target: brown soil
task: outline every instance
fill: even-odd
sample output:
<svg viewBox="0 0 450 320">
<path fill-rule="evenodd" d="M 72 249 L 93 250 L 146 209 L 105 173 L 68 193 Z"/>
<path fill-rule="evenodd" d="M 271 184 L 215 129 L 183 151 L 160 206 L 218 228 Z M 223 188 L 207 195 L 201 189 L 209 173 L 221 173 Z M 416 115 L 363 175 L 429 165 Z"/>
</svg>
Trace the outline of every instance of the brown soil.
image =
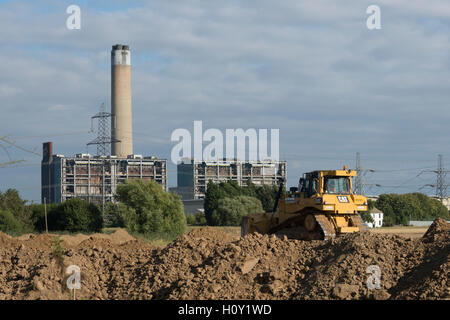
<svg viewBox="0 0 450 320">
<path fill-rule="evenodd" d="M 59 265 L 56 259 L 52 258 L 51 235 L 43 235 L 12 238 L 0 232 L 0 299 L 70 299 L 70 293 L 65 287 L 67 276 L 61 272 L 69 265 L 78 265 L 81 270 L 81 289 L 76 292 L 77 298 L 84 299 L 450 299 L 450 225 L 443 220 L 437 219 L 421 239 L 412 239 L 390 234 L 361 233 L 348 235 L 327 241 L 302 241 L 257 234 L 239 238 L 219 229 L 209 228 L 194 229 L 163 248 L 157 248 L 147 243 L 134 239 L 122 229 L 111 235 L 73 236 L 64 236 L 64 266 Z M 367 289 L 367 267 L 377 265 L 381 272 L 381 289 Z"/>
</svg>

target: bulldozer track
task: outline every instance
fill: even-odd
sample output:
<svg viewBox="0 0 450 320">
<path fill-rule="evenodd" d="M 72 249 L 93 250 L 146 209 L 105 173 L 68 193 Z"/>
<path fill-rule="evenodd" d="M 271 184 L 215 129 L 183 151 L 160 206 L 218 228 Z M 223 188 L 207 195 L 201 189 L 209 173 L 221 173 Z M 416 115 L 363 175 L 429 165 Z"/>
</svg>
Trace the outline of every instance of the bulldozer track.
<svg viewBox="0 0 450 320">
<path fill-rule="evenodd" d="M 314 216 L 321 229 L 323 234 L 324 240 L 327 240 L 335 237 L 336 235 L 335 229 L 333 224 L 328 218 L 325 214 L 315 214 Z"/>
<path fill-rule="evenodd" d="M 363 232 L 368 230 L 366 226 L 364 225 L 362 220 L 359 214 L 355 215 L 352 215 L 351 218 L 354 225 L 359 228 L 360 232 Z"/>
</svg>

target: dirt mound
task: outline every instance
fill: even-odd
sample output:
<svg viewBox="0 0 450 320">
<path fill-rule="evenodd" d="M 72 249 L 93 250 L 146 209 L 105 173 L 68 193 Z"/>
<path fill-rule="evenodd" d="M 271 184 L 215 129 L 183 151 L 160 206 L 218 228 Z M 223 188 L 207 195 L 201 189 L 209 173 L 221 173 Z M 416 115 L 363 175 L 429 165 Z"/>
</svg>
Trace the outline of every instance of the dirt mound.
<svg viewBox="0 0 450 320">
<path fill-rule="evenodd" d="M 77 234 L 73 236 L 71 235 L 65 235 L 61 236 L 61 238 L 63 241 L 64 246 L 72 247 L 75 246 L 79 245 L 80 243 L 89 238 L 89 236 L 82 234 Z"/>
<path fill-rule="evenodd" d="M 238 237 L 236 237 L 227 232 L 223 231 L 223 230 L 211 227 L 204 227 L 198 228 L 192 230 L 186 234 L 181 237 L 185 241 L 189 239 L 199 239 L 210 240 L 214 242 L 221 243 L 225 243 L 233 241 L 238 240 Z"/>
<path fill-rule="evenodd" d="M 450 243 L 448 223 L 436 220 L 422 239 L 410 239 L 394 235 L 366 233 L 351 234 L 326 241 L 311 241 L 289 240 L 274 236 L 254 234 L 239 239 L 218 228 L 198 228 L 180 237 L 164 248 L 156 248 L 149 244 L 135 239 L 121 229 L 110 235 L 91 235 L 61 236 L 64 240 L 63 265 L 58 262 L 51 247 L 52 235 L 32 235 L 26 240 L 18 240 L 0 233 L 0 299 L 69 299 L 70 294 L 66 287 L 67 276 L 63 272 L 70 265 L 77 265 L 81 271 L 82 285 L 76 296 L 81 299 L 449 299 Z M 377 271 L 381 272 L 379 282 L 375 278 Z"/>
<path fill-rule="evenodd" d="M 187 234 L 162 250 L 146 264 L 135 271 L 128 292 L 134 292 L 126 298 L 157 299 L 389 299 L 418 299 L 449 298 L 449 293 L 445 286 L 448 282 L 448 269 L 445 258 L 448 259 L 449 251 L 442 243 L 428 243 L 418 240 L 406 239 L 396 235 L 386 235 L 366 233 L 352 234 L 327 241 L 312 241 L 284 240 L 274 236 L 253 234 L 237 241 L 221 242 L 213 242 L 220 237 L 212 235 L 217 230 L 198 230 L 194 233 Z M 367 286 L 375 269 L 381 272 L 379 289 Z M 412 288 L 412 283 L 420 283 L 421 290 L 406 290 Z M 435 283 L 426 277 L 427 271 L 435 275 Z M 376 280 L 370 280 L 371 284 L 376 287 Z M 427 264 L 427 261 L 434 261 L 434 266 Z M 439 254 L 443 259 L 434 260 Z"/>
<path fill-rule="evenodd" d="M 112 242 L 119 245 L 127 242 L 130 241 L 136 240 L 134 237 L 129 234 L 126 230 L 123 229 L 119 229 L 114 232 L 114 233 L 110 235 L 110 240 L 111 238 Z"/>
<path fill-rule="evenodd" d="M 426 232 L 423 237 L 425 240 L 432 241 L 437 241 L 444 237 L 448 237 L 450 233 L 450 223 L 446 222 L 444 219 L 438 218 L 436 219 L 435 219 Z"/>
<path fill-rule="evenodd" d="M 122 229 L 118 229 L 113 233 L 109 235 L 107 234 L 98 233 L 90 235 L 78 234 L 74 236 L 70 235 L 64 235 L 60 237 L 63 241 L 64 245 L 71 247 L 77 246 L 89 239 L 94 239 L 99 240 L 99 243 L 105 243 L 100 240 L 106 240 L 109 241 L 113 244 L 119 245 L 130 241 L 137 240 L 126 231 L 127 230 Z"/>
<path fill-rule="evenodd" d="M 213 255 L 214 255 L 217 249 L 230 242 L 237 239 L 225 231 L 210 227 L 206 227 L 193 230 L 177 239 L 165 248 L 155 250 L 155 255 L 145 264 L 134 272 L 131 282 L 123 294 L 132 299 L 164 299 L 169 297 L 171 292 L 185 276 L 189 277 L 192 269 L 201 265 Z"/>
<path fill-rule="evenodd" d="M 13 239 L 12 241 L 12 237 L 6 234 L 1 231 L 0 232 L 0 246 L 6 246 L 11 244 L 11 243 L 15 241 Z"/>
</svg>

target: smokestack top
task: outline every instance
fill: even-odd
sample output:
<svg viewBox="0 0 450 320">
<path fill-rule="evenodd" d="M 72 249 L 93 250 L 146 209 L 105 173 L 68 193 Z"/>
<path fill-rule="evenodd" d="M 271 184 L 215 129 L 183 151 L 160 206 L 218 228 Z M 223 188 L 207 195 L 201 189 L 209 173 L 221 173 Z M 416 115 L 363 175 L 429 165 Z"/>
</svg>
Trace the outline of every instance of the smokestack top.
<svg viewBox="0 0 450 320">
<path fill-rule="evenodd" d="M 131 65 L 131 55 L 130 50 L 128 45 L 117 44 L 112 46 L 111 55 L 111 64 L 114 65 Z"/>
<path fill-rule="evenodd" d="M 116 44 L 117 45 L 113 45 L 112 48 L 114 50 L 130 50 L 130 49 L 128 45 Z"/>
</svg>

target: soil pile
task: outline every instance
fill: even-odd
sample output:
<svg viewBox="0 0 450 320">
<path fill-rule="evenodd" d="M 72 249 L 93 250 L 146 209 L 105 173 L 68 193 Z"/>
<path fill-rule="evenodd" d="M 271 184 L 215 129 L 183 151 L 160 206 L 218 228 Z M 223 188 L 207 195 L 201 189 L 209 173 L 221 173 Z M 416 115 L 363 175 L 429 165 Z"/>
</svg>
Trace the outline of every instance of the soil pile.
<svg viewBox="0 0 450 320">
<path fill-rule="evenodd" d="M 128 291 L 134 293 L 127 298 L 156 299 L 419 299 L 445 299 L 450 298 L 448 274 L 448 261 L 450 253 L 446 233 L 449 225 L 438 220 L 430 229 L 430 235 L 438 241 L 430 241 L 428 237 L 416 240 L 394 235 L 373 234 L 368 232 L 348 235 L 327 241 L 314 241 L 308 242 L 283 239 L 273 236 L 253 234 L 237 241 L 214 242 L 207 238 L 193 237 L 188 234 L 157 254 L 153 259 L 136 271 Z M 379 282 L 375 279 L 379 272 Z"/>
<path fill-rule="evenodd" d="M 122 229 L 111 235 L 94 236 L 64 236 L 63 262 L 59 261 L 52 244 L 52 235 L 44 235 L 25 237 L 21 240 L 0 233 L 0 299 L 69 299 L 71 293 L 65 288 L 68 276 L 63 272 L 70 265 L 77 265 L 81 271 L 81 289 L 76 292 L 78 298 L 87 299 L 450 299 L 449 281 L 450 263 L 450 225 L 443 220 L 438 219 L 431 226 L 422 239 L 412 239 L 399 236 L 367 232 L 347 235 L 326 241 L 303 241 L 258 234 L 252 234 L 242 238 L 237 238 L 219 229 L 213 228 L 196 229 L 182 236 L 164 248 L 156 248 L 149 244 L 135 239 Z"/>
<path fill-rule="evenodd" d="M 67 281 L 70 275 L 65 273 L 68 267 L 74 265 L 80 268 L 81 274 L 81 289 L 76 291 L 76 297 L 84 299 L 104 299 L 119 298 L 115 293 L 117 287 L 125 287 L 132 270 L 149 260 L 153 256 L 154 247 L 150 244 L 135 239 L 123 230 L 119 230 L 111 235 L 93 236 L 80 235 L 59 237 L 63 240 L 61 244 L 62 252 L 58 254 L 53 241 L 55 236 L 43 234 L 21 237 L 28 240 L 19 240 L 0 233 L 0 299 L 71 299 L 71 294 L 67 288 Z M 59 260 L 58 255 L 64 259 Z"/>
</svg>

